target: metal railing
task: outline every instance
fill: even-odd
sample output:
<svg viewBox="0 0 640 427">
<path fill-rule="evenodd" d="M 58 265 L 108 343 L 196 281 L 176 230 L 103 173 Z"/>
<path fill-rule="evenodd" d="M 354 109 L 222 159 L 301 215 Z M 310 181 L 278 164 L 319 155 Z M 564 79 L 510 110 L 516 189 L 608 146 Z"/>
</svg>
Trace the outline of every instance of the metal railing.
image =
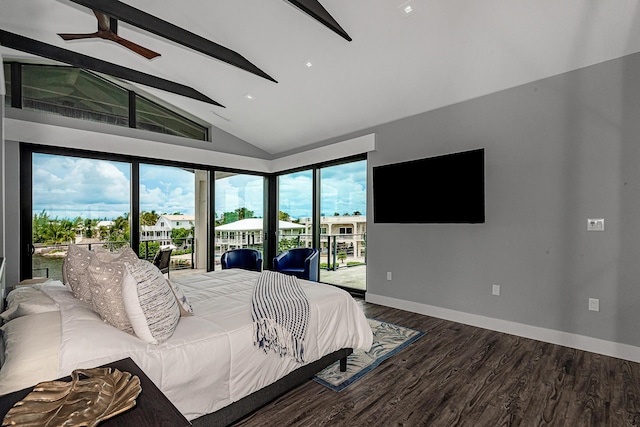
<svg viewBox="0 0 640 427">
<path fill-rule="evenodd" d="M 34 250 L 32 256 L 32 277 L 44 277 L 56 279 L 61 279 L 61 271 L 64 257 L 60 256 L 54 256 L 55 253 L 66 253 L 69 244 L 45 244 L 39 243 L 34 245 Z M 195 269 L 195 256 L 196 246 L 195 239 L 191 238 L 184 239 L 173 239 L 172 244 L 177 247 L 172 253 L 170 270 Z M 151 240 L 140 241 L 139 251 L 138 254 L 139 258 L 151 261 L 160 247 L 163 241 Z M 130 245 L 129 241 L 104 241 L 106 242 L 77 243 L 77 246 L 83 246 L 92 251 L 96 247 L 101 247 L 110 252 L 115 252 L 119 249 Z"/>
</svg>

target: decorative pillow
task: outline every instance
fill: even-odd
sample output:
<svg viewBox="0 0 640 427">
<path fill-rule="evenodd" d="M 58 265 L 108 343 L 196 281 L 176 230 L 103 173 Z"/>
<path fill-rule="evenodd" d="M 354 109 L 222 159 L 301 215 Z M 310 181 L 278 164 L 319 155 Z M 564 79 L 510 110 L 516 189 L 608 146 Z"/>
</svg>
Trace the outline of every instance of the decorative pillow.
<svg viewBox="0 0 640 427">
<path fill-rule="evenodd" d="M 74 297 L 91 305 L 91 293 L 89 279 L 87 270 L 92 259 L 95 253 L 87 249 L 77 245 L 69 245 L 65 259 L 63 263 L 63 282 L 70 287 L 73 293 Z"/>
<path fill-rule="evenodd" d="M 127 314 L 136 335 L 142 340 L 151 344 L 158 344 L 170 338 L 178 323 L 180 316 L 180 309 L 171 287 L 158 268 L 148 261 L 141 260 L 135 263 L 127 263 L 125 276 L 122 285 L 122 294 Z"/>
<path fill-rule="evenodd" d="M 113 254 L 105 253 L 100 256 L 94 256 L 91 261 L 87 269 L 89 278 L 91 293 L 91 299 L 94 309 L 101 317 L 106 322 L 123 331 L 133 334 L 133 330 L 129 321 L 124 305 L 122 297 L 122 283 L 125 273 L 125 263 L 135 263 L 138 259 L 136 254 L 129 247 L 128 250 L 122 250 L 114 259 Z"/>
<path fill-rule="evenodd" d="M 194 312 L 191 304 L 187 297 L 177 283 L 173 282 L 170 279 L 166 279 L 172 290 L 178 303 L 179 308 L 181 317 L 186 317 L 193 316 Z"/>
</svg>

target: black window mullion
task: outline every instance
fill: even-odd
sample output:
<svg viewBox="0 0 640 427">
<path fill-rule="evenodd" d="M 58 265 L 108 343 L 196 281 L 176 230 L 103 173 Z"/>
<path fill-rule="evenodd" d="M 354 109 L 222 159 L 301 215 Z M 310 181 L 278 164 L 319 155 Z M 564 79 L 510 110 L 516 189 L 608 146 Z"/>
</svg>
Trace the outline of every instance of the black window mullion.
<svg viewBox="0 0 640 427">
<path fill-rule="evenodd" d="M 139 252 L 140 242 L 140 195 L 140 177 L 139 170 L 140 162 L 136 160 L 131 162 L 131 188 L 130 192 L 131 196 L 130 217 L 130 245 L 137 255 L 140 256 Z"/>
<path fill-rule="evenodd" d="M 128 117 L 129 127 L 131 128 L 135 128 L 137 127 L 136 118 L 136 93 L 132 91 L 128 91 L 129 97 L 129 106 Z"/>
<path fill-rule="evenodd" d="M 11 63 L 11 108 L 22 108 L 22 64 L 14 62 L 15 63 Z"/>
</svg>

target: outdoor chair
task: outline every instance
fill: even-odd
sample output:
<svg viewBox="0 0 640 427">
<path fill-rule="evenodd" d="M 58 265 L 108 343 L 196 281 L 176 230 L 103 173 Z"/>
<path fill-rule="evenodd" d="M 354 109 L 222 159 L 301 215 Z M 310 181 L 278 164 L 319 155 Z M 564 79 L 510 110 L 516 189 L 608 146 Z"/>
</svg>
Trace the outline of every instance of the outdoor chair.
<svg viewBox="0 0 640 427">
<path fill-rule="evenodd" d="M 168 278 L 170 275 L 169 271 L 170 269 L 170 259 L 173 248 L 167 248 L 165 249 L 160 249 L 156 254 L 152 262 L 164 275 L 166 273 Z"/>
<path fill-rule="evenodd" d="M 240 268 L 247 270 L 260 272 L 262 269 L 263 258 L 261 252 L 254 249 L 242 248 L 240 249 L 235 249 L 227 251 L 223 253 L 220 260 L 222 269 Z"/>
<path fill-rule="evenodd" d="M 286 274 L 293 275 L 299 278 L 312 281 L 318 281 L 319 267 L 319 253 L 318 249 L 312 248 L 294 248 L 282 252 L 273 259 L 273 270 Z"/>
</svg>

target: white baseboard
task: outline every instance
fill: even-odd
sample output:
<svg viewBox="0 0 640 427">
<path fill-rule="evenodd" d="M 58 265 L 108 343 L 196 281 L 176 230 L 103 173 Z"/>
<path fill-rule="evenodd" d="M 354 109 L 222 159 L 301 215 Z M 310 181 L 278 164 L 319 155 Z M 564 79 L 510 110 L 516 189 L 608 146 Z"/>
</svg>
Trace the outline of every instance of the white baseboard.
<svg viewBox="0 0 640 427">
<path fill-rule="evenodd" d="M 533 326 L 525 324 L 477 315 L 415 302 L 377 295 L 366 292 L 366 301 L 372 303 L 460 323 L 550 343 L 636 362 L 640 362 L 640 347 L 608 341 L 586 336 Z"/>
</svg>

